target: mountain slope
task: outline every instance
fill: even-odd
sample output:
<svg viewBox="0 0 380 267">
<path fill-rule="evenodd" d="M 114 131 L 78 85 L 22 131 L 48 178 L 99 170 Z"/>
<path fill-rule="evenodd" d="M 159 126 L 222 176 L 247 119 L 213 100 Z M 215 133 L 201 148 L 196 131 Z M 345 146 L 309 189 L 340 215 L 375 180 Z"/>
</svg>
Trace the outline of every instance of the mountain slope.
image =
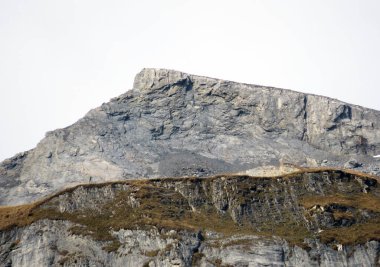
<svg viewBox="0 0 380 267">
<path fill-rule="evenodd" d="M 275 177 L 223 176 L 204 178 L 188 178 L 135 180 L 83 185 L 68 189 L 34 204 L 0 209 L 0 264 L 16 266 L 175 266 L 236 266 L 374 266 L 380 263 L 380 197 L 379 178 L 363 174 L 325 168 L 321 169 L 305 169 L 288 175 Z"/>
<path fill-rule="evenodd" d="M 46 137 L 32 150 L 18 155 L 0 164 L 0 205 L 24 203 L 71 185 L 86 182 L 97 182 L 144 177 L 210 176 L 220 173 L 233 173 L 245 171 L 263 165 L 278 165 L 280 161 L 306 166 L 316 166 L 320 165 L 341 166 L 353 157 L 362 164 L 361 171 L 379 173 L 379 161 L 371 157 L 380 153 L 380 112 L 348 104 L 321 96 L 309 95 L 288 90 L 244 84 L 191 75 L 175 71 L 159 69 L 144 69 L 136 77 L 133 89 L 93 110 L 73 125 L 47 133 Z"/>
</svg>

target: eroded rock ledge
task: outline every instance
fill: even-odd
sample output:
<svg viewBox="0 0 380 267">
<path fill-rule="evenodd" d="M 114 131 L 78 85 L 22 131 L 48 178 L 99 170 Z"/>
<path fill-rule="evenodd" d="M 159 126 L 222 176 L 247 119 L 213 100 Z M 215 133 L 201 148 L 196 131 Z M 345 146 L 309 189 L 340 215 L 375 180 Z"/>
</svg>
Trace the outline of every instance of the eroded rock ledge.
<svg viewBox="0 0 380 267">
<path fill-rule="evenodd" d="M 31 205 L 1 208 L 0 261 L 4 266 L 13 262 L 12 266 L 55 265 L 77 266 L 81 265 L 102 266 L 174 266 L 253 266 L 260 264 L 296 266 L 374 266 L 379 264 L 380 248 L 379 238 L 380 220 L 380 197 L 379 178 L 356 172 L 333 169 L 310 169 L 275 177 L 253 177 L 241 175 L 222 175 L 209 178 L 177 178 L 138 180 L 81 185 L 61 192 Z"/>
</svg>

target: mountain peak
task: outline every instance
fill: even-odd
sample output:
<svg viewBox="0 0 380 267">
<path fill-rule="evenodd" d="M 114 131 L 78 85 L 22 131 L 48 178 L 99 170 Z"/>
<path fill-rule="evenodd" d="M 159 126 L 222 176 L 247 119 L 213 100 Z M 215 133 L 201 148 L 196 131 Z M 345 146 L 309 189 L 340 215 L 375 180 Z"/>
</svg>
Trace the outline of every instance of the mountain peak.
<svg viewBox="0 0 380 267">
<path fill-rule="evenodd" d="M 198 176 L 205 177 L 222 173 L 249 173 L 261 166 L 277 166 L 283 161 L 299 166 L 323 166 L 342 167 L 347 162 L 354 162 L 347 165 L 368 172 L 380 173 L 377 159 L 371 156 L 380 154 L 380 112 L 345 103 L 325 97 L 310 95 L 293 91 L 240 83 L 193 75 L 173 70 L 146 68 L 136 75 L 133 89 L 95 109 L 71 126 L 50 132 L 37 146 L 22 157 L 15 157 L 0 164 L 0 204 L 24 203 L 65 187 L 85 182 L 101 182 L 119 179 Z"/>
<path fill-rule="evenodd" d="M 83 265 L 132 266 L 219 266 L 227 264 L 234 266 L 260 265 L 325 266 L 347 265 L 352 266 L 378 266 L 380 255 L 379 233 L 379 178 L 367 174 L 380 175 L 379 161 L 380 147 L 380 112 L 328 98 L 283 89 L 246 84 L 188 74 L 172 70 L 146 68 L 136 75 L 133 89 L 103 104 L 69 127 L 49 132 L 36 148 L 0 163 L 0 205 L 26 204 L 26 205 L 0 208 L 0 265 L 11 266 Z M 27 204 L 38 199 L 43 199 L 33 204 Z"/>
<path fill-rule="evenodd" d="M 154 90 L 160 88 L 167 85 L 174 84 L 189 77 L 189 75 L 179 71 L 165 69 L 153 68 L 143 68 L 135 77 L 133 88 L 141 90 Z"/>
</svg>

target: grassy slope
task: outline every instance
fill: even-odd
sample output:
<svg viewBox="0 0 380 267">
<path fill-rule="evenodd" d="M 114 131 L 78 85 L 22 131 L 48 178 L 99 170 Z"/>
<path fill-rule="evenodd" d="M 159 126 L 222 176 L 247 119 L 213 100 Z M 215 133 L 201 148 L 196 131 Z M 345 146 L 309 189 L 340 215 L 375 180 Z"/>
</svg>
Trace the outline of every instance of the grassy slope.
<svg viewBox="0 0 380 267">
<path fill-rule="evenodd" d="M 300 199 L 299 205 L 307 210 L 316 205 L 324 206 L 332 204 L 340 204 L 360 210 L 366 210 L 378 215 L 367 222 L 355 224 L 349 227 L 337 227 L 326 229 L 317 235 L 309 231 L 303 225 L 298 223 L 290 214 L 284 213 L 281 222 L 269 222 L 262 226 L 259 230 L 254 228 L 246 222 L 235 223 L 228 213 L 222 214 L 217 212 L 210 199 L 206 199 L 195 212 L 185 198 L 176 191 L 156 185 L 161 181 L 196 183 L 200 181 L 207 183 L 219 178 L 232 179 L 238 177 L 222 175 L 208 178 L 173 178 L 145 180 L 134 180 L 82 185 L 64 190 L 47 198 L 32 204 L 9 207 L 0 207 L 0 230 L 5 230 L 15 226 L 25 226 L 42 219 L 68 220 L 78 224 L 70 230 L 75 234 L 89 235 L 98 240 L 112 241 L 107 249 L 112 250 L 118 247 L 118 243 L 109 233 L 110 228 L 115 230 L 123 228 L 128 229 L 156 227 L 170 229 L 195 231 L 204 230 L 212 230 L 226 235 L 241 234 L 251 234 L 265 236 L 278 235 L 293 244 L 302 245 L 304 238 L 317 238 L 326 243 L 336 242 L 344 244 L 352 244 L 363 243 L 369 240 L 380 240 L 380 199 L 379 195 L 361 193 L 346 195 L 337 194 L 322 196 L 308 195 Z M 97 214 L 90 210 L 82 210 L 71 213 L 65 212 L 61 213 L 55 208 L 43 208 L 43 204 L 49 203 L 60 195 L 73 192 L 77 187 L 93 188 L 115 184 L 129 184 L 133 191 L 121 191 L 117 193 L 115 198 L 102 206 L 102 212 Z M 288 179 L 304 173 L 317 173 L 338 170 L 326 168 L 315 168 L 313 169 L 303 169 L 294 173 L 275 178 Z M 128 198 L 131 193 L 139 200 L 139 208 L 132 208 L 128 203 Z M 374 179 L 379 182 L 378 178 L 361 173 L 350 171 L 346 172 L 367 179 Z M 243 177 L 249 181 L 256 182 L 261 177 Z M 241 204 L 245 203 L 250 195 L 240 197 Z M 338 213 L 333 216 L 352 216 L 348 213 Z"/>
</svg>

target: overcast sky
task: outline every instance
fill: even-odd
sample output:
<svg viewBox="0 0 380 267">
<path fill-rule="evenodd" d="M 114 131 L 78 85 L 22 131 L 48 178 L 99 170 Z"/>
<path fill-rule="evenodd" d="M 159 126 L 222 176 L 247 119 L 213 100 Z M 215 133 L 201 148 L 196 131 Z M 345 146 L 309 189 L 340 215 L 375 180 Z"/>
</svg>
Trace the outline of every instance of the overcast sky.
<svg viewBox="0 0 380 267">
<path fill-rule="evenodd" d="M 80 118 L 89 110 L 124 92 L 132 87 L 134 75 L 144 67 L 151 67 L 175 69 L 195 74 L 249 83 L 285 88 L 337 98 L 344 101 L 380 110 L 380 1 L 336 0 L 315 1 L 253 0 L 137 0 L 133 1 L 55 0 L 0 0 L 0 160 L 34 147 L 44 136 L 45 132 L 67 126 Z"/>
</svg>

